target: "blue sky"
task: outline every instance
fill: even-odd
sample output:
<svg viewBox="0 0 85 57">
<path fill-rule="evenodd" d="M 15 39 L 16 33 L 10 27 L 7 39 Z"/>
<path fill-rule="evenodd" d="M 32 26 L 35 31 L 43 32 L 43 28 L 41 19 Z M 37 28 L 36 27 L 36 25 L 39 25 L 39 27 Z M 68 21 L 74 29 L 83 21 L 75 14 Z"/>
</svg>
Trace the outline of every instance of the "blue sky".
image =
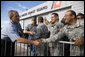
<svg viewBox="0 0 85 57">
<path fill-rule="evenodd" d="M 24 12 L 25 11 L 27 10 L 25 9 L 29 9 L 36 6 L 45 2 L 48 2 L 46 1 L 1 1 L 1 26 L 3 26 L 10 21 L 8 15 L 8 11 L 11 10 L 16 10 L 20 13 Z"/>
</svg>

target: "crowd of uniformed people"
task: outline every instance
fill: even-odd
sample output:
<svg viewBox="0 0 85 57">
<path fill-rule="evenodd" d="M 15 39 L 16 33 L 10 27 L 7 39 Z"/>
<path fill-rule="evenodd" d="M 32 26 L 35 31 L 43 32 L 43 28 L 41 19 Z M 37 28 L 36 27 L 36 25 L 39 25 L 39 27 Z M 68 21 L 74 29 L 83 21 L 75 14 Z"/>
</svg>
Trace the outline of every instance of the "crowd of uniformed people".
<svg viewBox="0 0 85 57">
<path fill-rule="evenodd" d="M 64 56 L 84 56 L 84 14 L 82 13 L 78 13 L 76 16 L 76 12 L 74 10 L 70 10 L 66 11 L 64 17 L 61 18 L 63 19 L 59 22 L 60 19 L 58 18 L 61 17 L 58 13 L 52 13 L 51 16 L 51 21 L 49 21 L 49 20 L 45 18 L 45 19 L 41 16 L 40 16 L 36 19 L 34 16 L 32 19 L 31 24 L 29 24 L 25 27 L 24 31 L 23 31 L 19 22 L 20 20 L 18 12 L 14 10 L 10 10 L 8 13 L 8 14 L 10 21 L 5 27 L 1 29 L 1 56 L 14 56 L 14 54 L 15 42 L 27 44 L 29 44 L 29 46 L 30 46 L 32 50 L 31 50 L 32 52 L 32 56 L 63 56 L 63 52 L 64 52 Z M 63 41 L 74 42 L 74 44 L 65 44 L 63 48 L 63 46 L 62 42 L 60 45 L 59 41 Z M 64 47 L 64 51 L 63 49 Z"/>
</svg>

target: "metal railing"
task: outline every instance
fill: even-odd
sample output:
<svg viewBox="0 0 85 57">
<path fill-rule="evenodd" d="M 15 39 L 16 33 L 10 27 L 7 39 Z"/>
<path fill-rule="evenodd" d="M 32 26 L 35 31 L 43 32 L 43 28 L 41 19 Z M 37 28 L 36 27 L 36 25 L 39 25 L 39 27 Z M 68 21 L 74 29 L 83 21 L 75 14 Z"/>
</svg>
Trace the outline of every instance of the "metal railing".
<svg viewBox="0 0 85 57">
<path fill-rule="evenodd" d="M 63 55 L 61 56 L 64 56 L 64 52 L 67 50 L 64 50 L 65 44 L 75 45 L 74 44 L 74 42 L 62 41 L 60 41 L 58 42 L 63 44 Z M 71 46 L 67 47 L 67 48 L 71 48 L 69 47 Z M 69 53 L 70 53 L 70 52 L 69 51 Z M 70 55 L 69 54 L 69 56 L 70 56 Z"/>
<path fill-rule="evenodd" d="M 16 41 L 15 46 L 15 56 L 32 56 L 32 51 L 30 46 L 28 46 L 28 44 L 17 43 Z M 61 41 L 58 42 L 64 46 L 61 47 L 63 47 L 62 51 L 63 49 L 63 55 L 61 56 L 64 56 L 64 51 L 67 51 L 65 50 L 64 50 L 65 44 L 69 44 L 72 45 L 75 43 L 73 42 Z M 49 53 L 47 53 L 47 56 L 49 56 Z M 66 47 L 69 48 L 71 47 Z M 47 49 L 48 51 L 48 48 Z M 69 54 L 69 56 L 70 56 L 70 55 Z"/>
<path fill-rule="evenodd" d="M 15 42 L 15 47 L 14 56 L 32 56 L 32 50 L 30 46 L 31 45 L 19 43 Z M 70 54 L 71 50 L 70 47 L 72 45 L 74 45 L 74 42 L 63 41 L 59 41 L 59 43 L 60 45 L 61 43 L 63 48 L 60 50 L 64 51 L 61 53 L 64 53 L 60 56 L 65 56 L 65 52 L 68 51 L 64 49 L 66 48 L 69 49 L 69 55 L 67 56 L 71 56 L 71 52 Z M 6 48 L 7 49 L 5 46 L 4 55 L 5 57 L 6 55 L 6 50 L 7 52 Z M 49 52 L 45 54 L 47 54 L 47 56 L 51 56 Z M 68 47 L 65 47 L 66 43 L 67 45 L 71 45 Z M 12 49 L 11 50 L 10 55 L 11 56 L 13 55 L 11 54 L 12 52 Z M 77 53 L 79 53 L 81 52 L 76 50 Z M 11 43 L 11 49 L 12 48 L 12 45 Z M 6 47 L 6 43 L 5 41 L 5 45 Z M 47 50 L 48 52 L 48 47 Z M 56 52 L 57 54 L 57 51 Z"/>
</svg>

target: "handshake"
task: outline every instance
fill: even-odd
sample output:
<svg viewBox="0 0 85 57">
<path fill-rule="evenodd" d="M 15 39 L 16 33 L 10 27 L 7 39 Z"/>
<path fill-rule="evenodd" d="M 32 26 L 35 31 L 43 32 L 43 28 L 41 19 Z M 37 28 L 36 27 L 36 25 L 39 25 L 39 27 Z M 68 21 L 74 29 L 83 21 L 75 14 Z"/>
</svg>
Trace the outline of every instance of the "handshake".
<svg viewBox="0 0 85 57">
<path fill-rule="evenodd" d="M 38 39 L 38 40 L 33 41 L 33 43 L 36 47 L 37 46 L 44 44 L 43 40 Z"/>
<path fill-rule="evenodd" d="M 36 40 L 29 40 L 22 38 L 18 38 L 17 41 L 19 43 L 30 44 L 35 44 L 33 45 L 38 46 L 44 44 L 44 41 L 40 39 Z"/>
</svg>

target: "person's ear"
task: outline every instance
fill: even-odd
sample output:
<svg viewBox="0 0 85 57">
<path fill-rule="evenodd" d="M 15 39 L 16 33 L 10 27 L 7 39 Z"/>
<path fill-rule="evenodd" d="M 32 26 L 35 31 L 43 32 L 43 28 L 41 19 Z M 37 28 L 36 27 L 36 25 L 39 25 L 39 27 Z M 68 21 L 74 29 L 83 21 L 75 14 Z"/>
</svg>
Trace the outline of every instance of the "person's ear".
<svg viewBox="0 0 85 57">
<path fill-rule="evenodd" d="M 76 16 L 72 15 L 72 19 L 76 18 L 74 17 Z"/>
</svg>

